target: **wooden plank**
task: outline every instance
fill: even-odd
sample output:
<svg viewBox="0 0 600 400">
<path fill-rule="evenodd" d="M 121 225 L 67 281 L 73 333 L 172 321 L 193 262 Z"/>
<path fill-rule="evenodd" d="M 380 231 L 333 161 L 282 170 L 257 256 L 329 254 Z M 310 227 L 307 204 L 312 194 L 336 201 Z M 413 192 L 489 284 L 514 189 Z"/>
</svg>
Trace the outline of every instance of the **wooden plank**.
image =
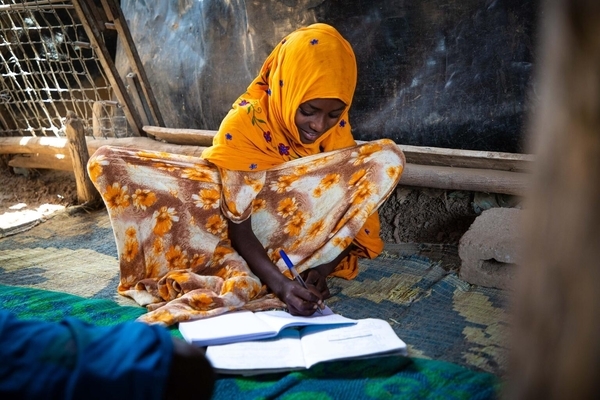
<svg viewBox="0 0 600 400">
<path fill-rule="evenodd" d="M 436 166 L 431 166 L 408 163 L 400 181 L 401 185 L 424 187 L 451 190 L 461 190 L 518 195 L 523 195 L 529 178 L 529 174 L 520 172 Z M 127 138 L 95 139 L 87 136 L 87 145 L 91 154 L 103 145 L 108 145 L 189 155 L 198 157 L 205 147 L 199 146 L 177 145 L 161 142 L 143 137 Z M 13 153 L 42 153 L 55 154 L 64 153 L 67 145 L 65 139 L 44 137 L 36 138 L 0 138 L 0 154 Z"/>
<path fill-rule="evenodd" d="M 144 69 L 131 34 L 128 28 L 126 20 L 119 5 L 113 0 L 101 0 L 104 9 L 109 19 L 111 19 L 115 27 L 129 61 L 130 66 L 139 79 L 140 86 L 144 94 L 155 124 L 161 126 L 165 126 L 159 107 Z"/>
<path fill-rule="evenodd" d="M 91 154 L 104 145 L 117 146 L 145 150 L 152 150 L 194 156 L 199 157 L 205 148 L 201 146 L 193 146 L 177 145 L 161 142 L 145 137 L 114 138 L 98 139 L 88 136 L 86 138 L 89 153 Z M 47 154 L 67 154 L 68 141 L 66 138 L 52 137 L 0 137 L 0 154 L 30 154 L 34 153 Z"/>
<path fill-rule="evenodd" d="M 466 168 L 448 167 L 413 164 L 407 163 L 404 171 L 399 183 L 401 185 L 433 188 L 451 190 L 461 190 L 503 194 L 518 195 L 523 196 L 526 192 L 530 175 L 526 173 L 494 170 L 487 170 L 471 168 Z"/>
<path fill-rule="evenodd" d="M 191 129 L 179 129 L 150 126 L 143 126 L 142 129 L 148 134 L 153 136 L 157 139 L 162 140 L 168 143 L 186 145 L 211 146 L 216 131 Z"/>
<path fill-rule="evenodd" d="M 70 155 L 59 154 L 30 153 L 32 154 L 18 154 L 14 156 L 9 160 L 8 164 L 10 167 L 14 167 L 32 169 L 46 169 L 66 171 L 73 171 L 73 167 Z"/>
<path fill-rule="evenodd" d="M 111 86 L 118 100 L 122 105 L 129 124 L 135 135 L 139 136 L 143 136 L 143 132 L 141 129 L 142 123 L 139 115 L 132 102 L 127 94 L 126 89 L 111 58 L 110 53 L 104 43 L 97 39 L 102 37 L 100 31 L 86 2 L 87 0 L 73 0 L 73 4 L 89 39 L 93 46 Z"/>
<path fill-rule="evenodd" d="M 474 168 L 521 172 L 529 172 L 534 160 L 534 155 L 510 153 L 453 149 L 404 145 L 398 145 L 405 155 L 407 162 L 415 164 L 467 168 Z M 216 131 L 206 130 L 171 128 L 145 126 L 141 128 L 147 133 L 166 142 L 176 144 L 210 146 Z M 362 144 L 363 141 L 356 141 Z"/>
<path fill-rule="evenodd" d="M 478 151 L 417 146 L 399 145 L 405 154 L 407 162 L 424 165 L 433 165 L 455 167 L 476 168 L 511 171 L 520 171 L 529 172 L 534 160 L 534 156 L 529 154 L 506 153 L 500 152 Z"/>
</svg>

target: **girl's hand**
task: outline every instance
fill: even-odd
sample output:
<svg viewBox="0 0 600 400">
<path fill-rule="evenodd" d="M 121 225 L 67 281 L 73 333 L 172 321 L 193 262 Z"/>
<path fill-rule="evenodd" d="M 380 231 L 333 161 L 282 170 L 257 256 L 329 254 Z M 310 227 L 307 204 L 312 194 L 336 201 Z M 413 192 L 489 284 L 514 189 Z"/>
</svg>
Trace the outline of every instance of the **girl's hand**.
<svg viewBox="0 0 600 400">
<path fill-rule="evenodd" d="M 310 316 L 318 309 L 323 305 L 321 293 L 312 285 L 307 285 L 308 289 L 305 288 L 296 281 L 292 280 L 287 280 L 282 286 L 279 292 L 278 297 L 286 303 L 286 304 L 291 315 Z"/>
<path fill-rule="evenodd" d="M 331 295 L 327 283 L 326 276 L 321 274 L 318 268 L 312 268 L 305 271 L 301 274 L 307 286 L 314 286 L 321 296 L 322 300 L 328 299 Z"/>
</svg>

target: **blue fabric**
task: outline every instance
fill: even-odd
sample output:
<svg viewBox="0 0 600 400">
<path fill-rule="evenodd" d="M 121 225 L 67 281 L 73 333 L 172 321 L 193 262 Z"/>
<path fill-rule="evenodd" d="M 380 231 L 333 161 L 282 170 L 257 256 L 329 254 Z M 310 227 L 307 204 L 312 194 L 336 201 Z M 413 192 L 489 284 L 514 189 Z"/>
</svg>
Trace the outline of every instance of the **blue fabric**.
<svg viewBox="0 0 600 400">
<path fill-rule="evenodd" d="M 159 326 L 152 326 L 133 321 L 106 327 L 95 326 L 70 317 L 56 323 L 34 320 L 20 320 L 9 312 L 0 310 L 0 398 L 47 399 L 72 399 L 76 398 L 99 399 L 125 398 L 130 399 L 163 399 L 173 351 L 172 338 L 168 330 Z"/>
</svg>

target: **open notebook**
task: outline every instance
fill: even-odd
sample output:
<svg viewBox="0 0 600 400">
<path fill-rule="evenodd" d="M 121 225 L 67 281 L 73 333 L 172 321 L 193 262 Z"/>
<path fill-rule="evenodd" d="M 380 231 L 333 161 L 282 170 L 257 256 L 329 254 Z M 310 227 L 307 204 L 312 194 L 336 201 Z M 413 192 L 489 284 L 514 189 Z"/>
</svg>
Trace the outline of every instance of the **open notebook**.
<svg viewBox="0 0 600 400">
<path fill-rule="evenodd" d="M 224 345 L 208 346 L 206 354 L 207 358 L 218 373 L 250 375 L 265 373 L 305 369 L 322 362 L 340 360 L 366 358 L 388 355 L 407 355 L 407 346 L 396 334 L 389 324 L 385 320 L 368 318 L 359 320 L 356 324 L 341 326 L 309 326 L 298 329 L 285 329 L 275 338 L 234 343 Z"/>
<path fill-rule="evenodd" d="M 356 324 L 356 321 L 334 313 L 327 306 L 321 314 L 316 313 L 308 317 L 293 316 L 285 311 L 264 311 L 260 312 L 240 311 L 232 312 L 209 318 L 179 323 L 179 329 L 184 339 L 188 342 L 198 346 L 205 346 L 276 337 L 284 328 L 314 325 L 318 326 L 329 325 L 343 325 Z"/>
</svg>

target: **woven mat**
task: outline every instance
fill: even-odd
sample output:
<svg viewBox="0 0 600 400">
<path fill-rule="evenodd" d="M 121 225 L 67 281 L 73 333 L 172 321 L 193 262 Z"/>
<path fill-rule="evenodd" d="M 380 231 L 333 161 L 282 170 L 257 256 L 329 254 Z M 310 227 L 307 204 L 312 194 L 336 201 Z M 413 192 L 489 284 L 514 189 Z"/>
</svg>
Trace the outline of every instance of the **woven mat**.
<svg viewBox="0 0 600 400">
<path fill-rule="evenodd" d="M 351 318 L 375 317 L 387 320 L 409 347 L 409 356 L 450 362 L 473 369 L 503 376 L 506 369 L 506 339 L 508 328 L 506 307 L 509 296 L 508 292 L 469 285 L 458 278 L 456 272 L 460 264 L 456 246 L 417 244 L 388 244 L 383 254 L 374 260 L 361 260 L 359 276 L 353 282 L 334 278 L 329 281 L 333 297 L 326 302 L 336 312 Z M 133 301 L 116 294 L 119 275 L 116 248 L 110 223 L 105 209 L 91 213 L 79 212 L 63 212 L 27 231 L 0 239 L 0 284 L 18 287 L 43 289 L 76 295 L 91 299 L 112 300 L 123 306 L 136 306 Z"/>
</svg>

